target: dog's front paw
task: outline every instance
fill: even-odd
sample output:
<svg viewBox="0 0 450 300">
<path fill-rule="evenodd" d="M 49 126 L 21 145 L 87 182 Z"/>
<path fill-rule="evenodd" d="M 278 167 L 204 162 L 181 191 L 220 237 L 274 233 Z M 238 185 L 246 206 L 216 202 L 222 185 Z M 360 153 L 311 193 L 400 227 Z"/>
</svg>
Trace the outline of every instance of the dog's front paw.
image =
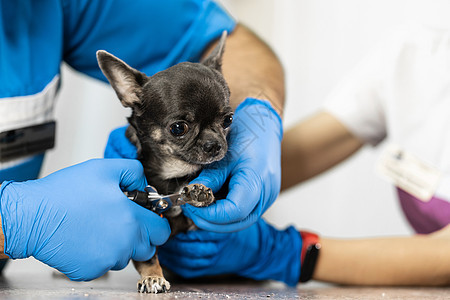
<svg viewBox="0 0 450 300">
<path fill-rule="evenodd" d="M 170 284 L 164 277 L 154 276 L 149 276 L 141 278 L 138 282 L 137 285 L 139 293 L 154 293 L 156 294 L 162 292 L 168 292 L 170 289 Z"/>
<path fill-rule="evenodd" d="M 201 184 L 191 184 L 184 187 L 181 192 L 182 197 L 185 202 L 192 205 L 196 207 L 204 207 L 208 206 L 213 203 L 215 199 L 211 189 Z"/>
</svg>

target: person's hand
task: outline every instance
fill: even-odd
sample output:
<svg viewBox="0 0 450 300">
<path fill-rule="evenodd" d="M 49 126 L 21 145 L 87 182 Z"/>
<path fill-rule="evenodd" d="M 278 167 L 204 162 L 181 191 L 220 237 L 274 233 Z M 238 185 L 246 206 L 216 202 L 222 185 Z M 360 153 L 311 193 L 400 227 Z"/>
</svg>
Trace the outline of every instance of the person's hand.
<svg viewBox="0 0 450 300">
<path fill-rule="evenodd" d="M 41 179 L 23 182 L 3 182 L 0 191 L 2 226 L 5 239 L 5 254 L 14 259 L 23 258 L 32 256 L 67 275 L 71 280 L 91 280 L 100 276 L 109 270 L 118 270 L 124 268 L 130 260 L 145 261 L 153 257 L 156 245 L 160 245 L 168 239 L 170 230 L 167 220 L 129 200 L 121 190 L 143 190 L 146 184 L 142 166 L 137 160 L 113 159 L 100 159 L 90 161 L 61 170 Z"/>
<path fill-rule="evenodd" d="M 229 232 L 243 229 L 256 222 L 275 200 L 279 194 L 281 179 L 281 169 L 280 165 L 281 153 L 282 125 L 281 119 L 269 102 L 248 98 L 237 107 L 231 127 L 229 138 L 229 149 L 224 159 L 206 167 L 192 183 L 200 183 L 217 192 L 229 178 L 228 193 L 225 199 L 220 199 L 210 206 L 202 208 L 198 208 L 188 205 L 183 206 L 184 214 L 192 219 L 199 228 L 210 231 L 223 232 Z"/>
<path fill-rule="evenodd" d="M 302 244 L 301 236 L 292 226 L 283 231 L 279 231 L 264 222 L 261 218 L 257 223 L 248 228 L 241 231 L 230 233 L 217 233 L 199 230 L 179 234 L 172 238 L 164 245 L 158 248 L 158 258 L 163 265 L 182 277 L 189 278 L 211 275 L 233 274 L 258 280 L 264 280 L 268 279 L 282 281 L 292 286 L 296 285 L 299 281 Z"/>
</svg>

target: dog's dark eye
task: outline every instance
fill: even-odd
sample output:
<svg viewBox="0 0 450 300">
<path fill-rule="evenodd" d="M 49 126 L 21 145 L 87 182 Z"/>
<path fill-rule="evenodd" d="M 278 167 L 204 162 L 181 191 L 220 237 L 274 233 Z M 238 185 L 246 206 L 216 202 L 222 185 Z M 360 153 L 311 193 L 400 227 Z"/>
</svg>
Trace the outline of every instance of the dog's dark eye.
<svg viewBox="0 0 450 300">
<path fill-rule="evenodd" d="M 188 132 L 189 128 L 188 124 L 185 122 L 174 122 L 170 127 L 170 131 L 172 135 L 179 137 L 184 135 Z"/>
<path fill-rule="evenodd" d="M 232 124 L 233 120 L 233 115 L 229 115 L 225 117 L 222 125 L 224 127 L 222 128 L 227 128 Z"/>
</svg>

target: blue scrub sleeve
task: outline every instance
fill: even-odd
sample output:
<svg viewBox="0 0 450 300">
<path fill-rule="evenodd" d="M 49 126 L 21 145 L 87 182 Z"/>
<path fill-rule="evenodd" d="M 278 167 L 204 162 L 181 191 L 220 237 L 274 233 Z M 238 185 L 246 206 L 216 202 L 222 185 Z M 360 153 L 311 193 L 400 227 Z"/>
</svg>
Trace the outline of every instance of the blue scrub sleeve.
<svg viewBox="0 0 450 300">
<path fill-rule="evenodd" d="M 140 70 L 148 75 L 152 75 L 182 61 L 198 61 L 206 47 L 221 35 L 224 30 L 231 32 L 235 26 L 235 21 L 223 8 L 213 1 L 205 0 L 135 0 L 131 1 L 125 0 L 83 0 L 77 1 L 67 0 L 63 2 L 64 18 L 64 60 L 75 69 L 101 80 L 106 81 L 98 66 L 96 58 L 96 51 L 102 49 L 107 51 L 124 60 L 131 66 Z"/>
<path fill-rule="evenodd" d="M 43 162 L 44 158 L 44 154 L 39 154 L 28 159 L 17 165 L 7 168 L 0 170 L 0 183 L 7 180 L 22 181 L 37 179 L 39 175 Z"/>
</svg>

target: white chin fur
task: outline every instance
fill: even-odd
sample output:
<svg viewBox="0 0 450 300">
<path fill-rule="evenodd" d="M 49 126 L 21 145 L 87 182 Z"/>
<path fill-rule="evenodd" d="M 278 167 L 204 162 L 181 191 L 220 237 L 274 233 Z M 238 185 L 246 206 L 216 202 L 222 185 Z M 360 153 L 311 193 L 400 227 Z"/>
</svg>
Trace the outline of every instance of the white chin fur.
<svg viewBox="0 0 450 300">
<path fill-rule="evenodd" d="M 174 178 L 181 177 L 192 174 L 200 170 L 201 166 L 199 165 L 194 165 L 178 159 L 173 159 L 170 161 L 165 162 L 164 161 L 161 175 L 162 179 L 166 180 L 169 179 Z"/>
</svg>

